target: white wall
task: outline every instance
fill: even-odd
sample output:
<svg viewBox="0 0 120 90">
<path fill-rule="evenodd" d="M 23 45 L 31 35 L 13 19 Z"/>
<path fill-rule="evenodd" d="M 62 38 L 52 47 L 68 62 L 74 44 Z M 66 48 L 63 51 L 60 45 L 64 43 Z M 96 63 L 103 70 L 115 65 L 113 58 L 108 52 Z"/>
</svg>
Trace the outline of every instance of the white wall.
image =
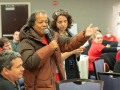
<svg viewBox="0 0 120 90">
<path fill-rule="evenodd" d="M 98 26 L 100 30 L 102 30 L 104 36 L 105 34 L 105 30 L 109 27 L 111 29 L 112 29 L 112 25 L 113 25 L 112 21 L 113 17 L 113 6 L 120 5 L 120 0 L 56 0 L 54 1 L 58 1 L 58 5 L 57 6 L 53 6 L 52 2 L 55 0 L 0 0 L 0 2 L 4 3 L 3 2 L 3 1 L 6 2 L 30 2 L 31 4 L 31 12 L 35 10 L 39 10 L 43 9 L 47 11 L 49 17 L 52 19 L 52 13 L 56 10 L 62 8 L 60 9 L 65 9 L 69 11 L 69 12 L 73 17 L 75 23 L 77 23 L 78 32 L 82 31 L 82 30 L 87 28 L 90 23 L 93 23 L 93 26 Z"/>
</svg>

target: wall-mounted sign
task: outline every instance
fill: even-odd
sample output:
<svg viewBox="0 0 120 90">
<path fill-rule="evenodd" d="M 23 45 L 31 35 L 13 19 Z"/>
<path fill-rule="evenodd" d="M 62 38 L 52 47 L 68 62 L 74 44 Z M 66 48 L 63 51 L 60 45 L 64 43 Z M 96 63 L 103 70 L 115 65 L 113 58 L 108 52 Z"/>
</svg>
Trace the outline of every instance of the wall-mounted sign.
<svg viewBox="0 0 120 90">
<path fill-rule="evenodd" d="M 57 1 L 53 1 L 53 5 L 57 5 L 58 4 Z"/>
</svg>

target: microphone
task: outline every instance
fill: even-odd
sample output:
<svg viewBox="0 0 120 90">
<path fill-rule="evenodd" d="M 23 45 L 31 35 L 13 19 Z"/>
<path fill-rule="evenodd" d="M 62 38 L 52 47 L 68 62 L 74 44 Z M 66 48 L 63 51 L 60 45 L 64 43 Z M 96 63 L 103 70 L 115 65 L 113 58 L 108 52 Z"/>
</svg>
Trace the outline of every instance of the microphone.
<svg viewBox="0 0 120 90">
<path fill-rule="evenodd" d="M 51 41 L 53 41 L 53 39 L 48 29 L 45 29 L 44 32 L 48 37 L 50 40 Z M 57 49 L 56 47 L 55 51 L 59 50 Z"/>
</svg>

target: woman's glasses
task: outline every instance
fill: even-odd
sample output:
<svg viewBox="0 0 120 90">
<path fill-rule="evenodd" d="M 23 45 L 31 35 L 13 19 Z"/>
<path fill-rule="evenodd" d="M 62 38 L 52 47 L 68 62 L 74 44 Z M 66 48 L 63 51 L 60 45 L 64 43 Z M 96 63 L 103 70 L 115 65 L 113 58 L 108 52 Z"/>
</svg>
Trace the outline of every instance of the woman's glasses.
<svg viewBox="0 0 120 90">
<path fill-rule="evenodd" d="M 66 14 L 68 12 L 66 11 L 58 11 L 60 12 L 55 12 L 56 17 L 57 16 L 61 14 Z"/>
</svg>

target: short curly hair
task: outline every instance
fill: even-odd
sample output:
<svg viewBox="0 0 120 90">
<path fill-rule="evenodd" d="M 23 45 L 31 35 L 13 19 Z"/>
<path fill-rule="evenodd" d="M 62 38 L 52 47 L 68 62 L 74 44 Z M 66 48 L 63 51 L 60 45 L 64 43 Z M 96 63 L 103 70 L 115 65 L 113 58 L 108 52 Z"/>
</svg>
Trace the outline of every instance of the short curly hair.
<svg viewBox="0 0 120 90">
<path fill-rule="evenodd" d="M 68 33 L 68 27 L 70 29 L 72 25 L 73 21 L 72 17 L 68 12 L 67 10 L 60 9 L 56 11 L 55 11 L 52 16 L 53 19 L 50 24 L 50 28 L 55 31 L 58 32 L 59 32 L 59 30 L 56 25 L 57 18 L 61 15 L 66 17 L 68 21 L 68 25 L 66 30 Z M 66 13 L 61 13 L 64 11 Z M 60 14 L 57 14 L 58 13 Z"/>
</svg>

